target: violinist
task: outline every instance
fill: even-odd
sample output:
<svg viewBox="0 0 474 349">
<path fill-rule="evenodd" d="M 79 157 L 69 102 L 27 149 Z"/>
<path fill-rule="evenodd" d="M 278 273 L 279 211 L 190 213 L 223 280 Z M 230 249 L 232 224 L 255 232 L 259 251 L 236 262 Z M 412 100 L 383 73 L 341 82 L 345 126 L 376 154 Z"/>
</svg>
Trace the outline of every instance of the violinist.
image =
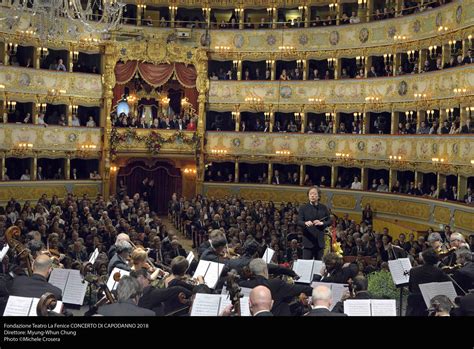
<svg viewBox="0 0 474 349">
<path fill-rule="evenodd" d="M 471 289 L 474 289 L 474 267 L 473 256 L 470 250 L 466 247 L 462 247 L 455 251 L 456 261 L 456 266 L 458 270 L 455 270 L 453 276 L 454 280 L 458 283 L 460 288 L 465 291 L 458 290 L 458 294 L 461 293 L 467 292 Z M 454 233 L 450 236 L 454 235 Z"/>
<path fill-rule="evenodd" d="M 171 265 L 171 274 L 165 280 L 165 286 L 168 288 L 176 286 L 180 286 L 187 289 L 192 292 L 195 286 L 200 284 L 204 284 L 204 279 L 202 276 L 198 276 L 194 281 L 190 276 L 185 274 L 189 267 L 189 263 L 184 256 L 177 256 L 172 260 Z"/>
<path fill-rule="evenodd" d="M 358 271 L 357 266 L 353 264 L 345 265 L 344 266 L 343 257 L 338 255 L 337 253 L 331 252 L 324 256 L 323 260 L 325 267 L 322 272 L 322 275 L 315 275 L 314 277 L 316 281 L 328 282 L 335 283 L 347 283 L 349 279 L 354 278 Z"/>
<path fill-rule="evenodd" d="M 368 290 L 368 282 L 367 278 L 362 275 L 357 275 L 352 281 L 349 285 L 349 290 L 345 293 L 343 295 L 341 299 L 333 308 L 332 312 L 336 312 L 343 313 L 343 302 L 347 299 L 370 299 L 372 298 Z"/>
<path fill-rule="evenodd" d="M 110 259 L 108 266 L 108 273 L 110 274 L 115 267 L 128 271 L 132 271 L 128 264 L 128 260 L 132 251 L 132 245 L 128 241 L 124 240 L 119 240 L 115 245 L 116 254 Z"/>
<path fill-rule="evenodd" d="M 131 254 L 131 271 L 137 271 L 143 269 L 147 271 L 150 275 L 150 280 L 153 281 L 157 279 L 160 276 L 164 275 L 164 272 L 159 268 L 157 268 L 147 262 L 147 253 L 142 247 L 136 247 Z"/>
<path fill-rule="evenodd" d="M 211 261 L 221 263 L 225 263 L 229 260 L 225 256 L 225 251 L 227 243 L 227 240 L 225 239 L 225 235 L 220 235 L 210 240 L 210 246 L 203 252 L 201 256 L 201 260 Z"/>
<path fill-rule="evenodd" d="M 16 277 L 13 281 L 10 290 L 10 295 L 25 297 L 33 297 L 40 298 L 44 293 L 49 292 L 55 296 L 57 300 L 60 300 L 62 296 L 62 291 L 58 287 L 54 286 L 47 281 L 52 269 L 52 262 L 49 256 L 41 254 L 35 260 L 33 264 L 33 273 L 31 277 L 25 275 Z"/>
</svg>

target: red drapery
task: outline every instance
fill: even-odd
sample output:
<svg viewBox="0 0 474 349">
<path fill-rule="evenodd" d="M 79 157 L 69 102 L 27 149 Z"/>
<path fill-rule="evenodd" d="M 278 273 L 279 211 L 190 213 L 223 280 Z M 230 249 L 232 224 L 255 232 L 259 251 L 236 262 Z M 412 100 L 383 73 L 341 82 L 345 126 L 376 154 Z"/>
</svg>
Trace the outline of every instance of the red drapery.
<svg viewBox="0 0 474 349">
<path fill-rule="evenodd" d="M 115 68 L 116 83 L 121 85 L 125 84 L 133 78 L 137 70 L 145 81 L 150 85 L 154 87 L 160 86 L 166 83 L 172 76 L 174 71 L 176 73 L 176 77 L 180 83 L 182 85 L 187 88 L 195 88 L 197 75 L 195 68 L 191 65 L 187 66 L 183 63 L 163 64 L 156 65 L 148 63 L 139 63 L 136 61 L 129 61 L 125 63 L 118 63 Z"/>
<path fill-rule="evenodd" d="M 146 176 L 150 180 L 154 180 L 154 187 L 148 200 L 152 210 L 162 215 L 167 213 L 168 203 L 175 191 L 180 197 L 182 190 L 182 179 L 180 170 L 167 163 L 158 162 L 151 167 L 147 166 L 143 161 L 135 161 L 120 170 L 118 176 L 120 180 L 118 182 L 122 179 L 127 187 L 127 195 L 132 196 L 136 193 L 140 193 L 142 189 L 142 183 Z"/>
</svg>

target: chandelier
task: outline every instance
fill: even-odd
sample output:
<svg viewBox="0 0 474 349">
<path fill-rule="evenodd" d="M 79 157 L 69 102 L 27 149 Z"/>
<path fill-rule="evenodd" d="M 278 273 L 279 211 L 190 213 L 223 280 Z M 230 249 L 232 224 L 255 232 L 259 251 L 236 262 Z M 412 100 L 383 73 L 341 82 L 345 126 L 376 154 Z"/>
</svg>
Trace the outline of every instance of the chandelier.
<svg viewBox="0 0 474 349">
<path fill-rule="evenodd" d="M 114 29 L 120 24 L 123 18 L 123 9 L 125 5 L 115 0 L 12 0 L 11 4 L 2 9 L 2 13 L 0 16 L 0 21 L 5 20 L 10 30 L 16 30 L 22 32 L 28 27 L 30 28 L 29 32 L 39 36 L 40 40 L 64 38 L 66 33 L 75 36 L 82 32 L 89 33 L 101 33 L 105 34 Z"/>
</svg>

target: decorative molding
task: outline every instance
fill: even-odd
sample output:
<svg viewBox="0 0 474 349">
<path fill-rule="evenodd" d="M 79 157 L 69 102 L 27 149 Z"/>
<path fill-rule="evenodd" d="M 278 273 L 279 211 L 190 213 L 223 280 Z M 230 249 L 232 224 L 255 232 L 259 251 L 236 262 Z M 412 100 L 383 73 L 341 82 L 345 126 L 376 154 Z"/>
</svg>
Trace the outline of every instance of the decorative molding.
<svg viewBox="0 0 474 349">
<path fill-rule="evenodd" d="M 445 207 L 435 206 L 433 213 L 433 215 L 434 221 L 440 223 L 445 224 L 449 224 L 449 223 L 451 219 L 451 213 L 450 209 Z"/>
</svg>

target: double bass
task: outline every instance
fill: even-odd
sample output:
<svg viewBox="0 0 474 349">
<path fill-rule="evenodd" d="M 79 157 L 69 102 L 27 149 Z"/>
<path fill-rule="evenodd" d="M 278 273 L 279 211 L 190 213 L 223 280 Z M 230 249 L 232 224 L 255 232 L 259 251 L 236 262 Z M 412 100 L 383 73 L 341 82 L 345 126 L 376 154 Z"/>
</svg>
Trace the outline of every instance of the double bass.
<svg viewBox="0 0 474 349">
<path fill-rule="evenodd" d="M 28 274 L 30 277 L 33 273 L 33 268 L 32 270 L 33 262 L 33 258 L 31 255 L 30 250 L 23 245 L 19 240 L 21 233 L 20 228 L 16 226 L 11 226 L 6 230 L 5 235 L 8 244 L 10 248 L 14 253 L 19 260 L 21 262 L 25 263 Z"/>
</svg>

